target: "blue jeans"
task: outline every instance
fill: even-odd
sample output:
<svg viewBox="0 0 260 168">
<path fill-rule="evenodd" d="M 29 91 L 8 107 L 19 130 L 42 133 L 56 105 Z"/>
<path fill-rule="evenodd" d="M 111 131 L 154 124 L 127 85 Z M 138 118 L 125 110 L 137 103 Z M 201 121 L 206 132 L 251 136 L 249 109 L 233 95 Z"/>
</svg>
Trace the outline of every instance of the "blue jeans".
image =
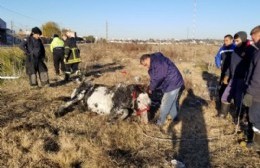
<svg viewBox="0 0 260 168">
<path fill-rule="evenodd" d="M 164 93 L 161 104 L 160 109 L 160 116 L 157 122 L 158 125 L 162 125 L 164 124 L 167 117 L 170 114 L 173 120 L 177 115 L 177 111 L 178 101 L 179 94 L 181 87 L 172 91 Z"/>
</svg>

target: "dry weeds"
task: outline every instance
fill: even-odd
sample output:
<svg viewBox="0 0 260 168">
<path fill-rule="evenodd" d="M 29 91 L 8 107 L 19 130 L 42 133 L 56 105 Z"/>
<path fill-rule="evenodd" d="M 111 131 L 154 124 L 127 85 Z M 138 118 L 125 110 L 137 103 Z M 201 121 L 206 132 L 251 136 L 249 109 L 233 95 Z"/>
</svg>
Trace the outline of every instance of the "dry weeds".
<svg viewBox="0 0 260 168">
<path fill-rule="evenodd" d="M 89 44 L 80 46 L 83 61 L 81 67 L 86 69 L 85 73 L 88 78 L 92 78 L 94 83 L 100 83 L 110 85 L 114 85 L 118 83 L 148 83 L 147 70 L 139 65 L 139 58 L 143 53 L 161 51 L 175 61 L 177 65 L 181 70 L 186 82 L 186 88 L 181 99 L 181 108 L 179 119 L 170 130 L 172 135 L 162 134 L 154 124 L 140 125 L 134 117 L 123 121 L 109 122 L 105 116 L 98 116 L 86 111 L 80 104 L 74 107 L 64 116 L 57 118 L 53 115 L 58 108 L 63 103 L 78 84 L 72 82 L 65 84 L 52 80 L 52 87 L 35 90 L 30 89 L 25 75 L 18 80 L 6 81 L 1 85 L 0 92 L 0 167 L 84 167 L 172 167 L 170 161 L 174 159 L 181 161 L 188 167 L 260 167 L 259 155 L 240 146 L 238 142 L 241 136 L 233 134 L 235 127 L 231 120 L 221 120 L 215 117 L 217 113 L 215 101 L 216 97 L 215 92 L 207 88 L 217 84 L 217 76 L 219 72 L 215 69 L 208 71 L 208 62 L 213 61 L 214 53 L 218 50 L 218 46 L 174 45 L 158 46 L 131 44 Z M 53 66 L 50 54 L 48 63 L 50 78 L 54 78 Z"/>
</svg>

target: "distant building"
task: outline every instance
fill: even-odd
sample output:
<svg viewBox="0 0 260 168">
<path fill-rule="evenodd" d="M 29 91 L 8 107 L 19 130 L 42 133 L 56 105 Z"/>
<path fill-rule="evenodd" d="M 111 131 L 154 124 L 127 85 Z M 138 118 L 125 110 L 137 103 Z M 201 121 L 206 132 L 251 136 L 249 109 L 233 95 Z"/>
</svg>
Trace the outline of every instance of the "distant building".
<svg viewBox="0 0 260 168">
<path fill-rule="evenodd" d="M 14 30 L 8 29 L 6 25 L 6 22 L 0 18 L 0 45 L 8 45 L 19 44 L 21 41 L 19 37 L 19 36 L 16 35 Z"/>
<path fill-rule="evenodd" d="M 6 35 L 6 28 L 7 30 L 6 26 L 6 22 L 4 21 L 0 18 L 0 46 L 2 44 L 6 44 L 7 40 Z"/>
</svg>

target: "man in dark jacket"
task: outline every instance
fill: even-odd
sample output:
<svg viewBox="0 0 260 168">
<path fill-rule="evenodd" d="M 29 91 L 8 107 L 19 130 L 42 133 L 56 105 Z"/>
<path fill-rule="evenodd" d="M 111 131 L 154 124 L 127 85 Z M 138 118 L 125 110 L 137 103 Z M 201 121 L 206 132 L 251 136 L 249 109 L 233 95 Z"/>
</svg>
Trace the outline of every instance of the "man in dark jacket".
<svg viewBox="0 0 260 168">
<path fill-rule="evenodd" d="M 221 114 L 224 118 L 226 116 L 229 110 L 231 100 L 234 99 L 234 101 L 236 108 L 237 117 L 240 117 L 237 115 L 239 115 L 241 108 L 241 104 L 243 93 L 244 93 L 246 88 L 245 81 L 249 68 L 251 56 L 249 48 L 250 48 L 250 43 L 248 39 L 247 41 L 247 36 L 246 32 L 242 31 L 240 31 L 234 35 L 234 39 L 236 46 L 231 56 L 231 60 L 230 65 L 227 71 L 226 72 L 226 77 L 224 78 L 228 78 L 230 79 L 229 83 L 224 92 L 221 99 L 222 104 L 221 105 Z"/>
<path fill-rule="evenodd" d="M 244 105 L 248 106 L 249 108 L 249 119 L 253 126 L 254 136 L 254 141 L 253 139 L 254 146 L 256 150 L 260 150 L 260 25 L 252 29 L 251 33 L 252 39 L 254 43 L 253 45 L 255 48 L 251 62 L 249 71 L 248 76 L 248 82 L 247 80 L 248 87 L 245 95 L 243 101 Z"/>
<path fill-rule="evenodd" d="M 179 93 L 184 84 L 183 78 L 180 72 L 173 62 L 168 58 L 163 55 L 162 53 L 158 52 L 157 53 L 149 54 L 142 55 L 140 59 L 140 63 L 144 66 L 148 68 L 148 72 L 150 77 L 149 93 L 151 94 L 152 92 L 156 90 L 160 90 L 164 93 L 163 96 L 160 108 L 160 116 L 157 122 L 158 125 L 161 126 L 164 124 L 168 114 L 170 114 L 172 119 L 174 119 L 177 115 L 178 101 Z"/>
<path fill-rule="evenodd" d="M 38 86 L 37 79 L 37 72 L 38 74 L 41 82 L 41 86 L 48 86 L 49 84 L 48 71 L 47 67 L 44 62 L 45 56 L 45 49 L 40 38 L 41 33 L 42 34 L 41 30 L 37 27 L 33 27 L 35 28 L 32 28 L 31 35 L 23 40 L 20 45 L 20 49 L 22 49 L 26 55 L 26 59 L 25 63 L 26 67 L 26 72 L 29 77 L 30 85 L 33 87 Z"/>
</svg>

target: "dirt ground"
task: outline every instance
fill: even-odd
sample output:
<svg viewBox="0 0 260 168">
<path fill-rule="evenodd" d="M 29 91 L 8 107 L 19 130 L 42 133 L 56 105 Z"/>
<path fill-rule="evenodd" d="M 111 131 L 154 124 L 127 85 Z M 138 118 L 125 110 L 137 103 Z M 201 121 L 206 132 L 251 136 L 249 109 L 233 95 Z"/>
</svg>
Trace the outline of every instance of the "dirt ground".
<svg viewBox="0 0 260 168">
<path fill-rule="evenodd" d="M 220 119 L 216 117 L 217 111 L 216 107 L 217 93 L 216 89 L 219 71 L 211 66 L 210 62 L 214 61 L 214 53 L 218 50 L 217 46 L 160 46 L 160 50 L 174 61 L 182 73 L 186 84 L 186 88 L 182 95 L 180 103 L 181 107 L 177 121 L 170 125 L 168 134 L 163 134 L 155 124 L 141 125 L 136 117 L 131 117 L 124 121 L 109 122 L 106 116 L 99 116 L 84 110 L 81 105 L 76 105 L 65 115 L 61 117 L 55 117 L 54 113 L 58 110 L 59 106 L 67 100 L 72 92 L 79 84 L 73 81 L 66 83 L 54 79 L 53 65 L 50 54 L 48 63 L 51 86 L 38 89 L 30 89 L 26 75 L 17 80 L 6 80 L 0 86 L 0 167 L 43 167 L 48 168 L 89 167 L 174 167 L 171 162 L 175 159 L 183 163 L 188 168 L 220 167 L 255 168 L 260 167 L 260 155 L 252 150 L 243 147 L 239 142 L 246 138 L 242 130 L 235 134 L 235 125 L 230 114 L 227 119 Z M 134 83 L 149 84 L 147 70 L 139 64 L 139 57 L 144 53 L 158 51 L 158 46 L 118 45 L 93 44 L 80 46 L 82 59 L 81 67 L 84 71 L 86 78 L 92 79 L 94 83 L 100 83 L 108 85 L 115 85 L 119 83 L 129 84 Z"/>
</svg>

